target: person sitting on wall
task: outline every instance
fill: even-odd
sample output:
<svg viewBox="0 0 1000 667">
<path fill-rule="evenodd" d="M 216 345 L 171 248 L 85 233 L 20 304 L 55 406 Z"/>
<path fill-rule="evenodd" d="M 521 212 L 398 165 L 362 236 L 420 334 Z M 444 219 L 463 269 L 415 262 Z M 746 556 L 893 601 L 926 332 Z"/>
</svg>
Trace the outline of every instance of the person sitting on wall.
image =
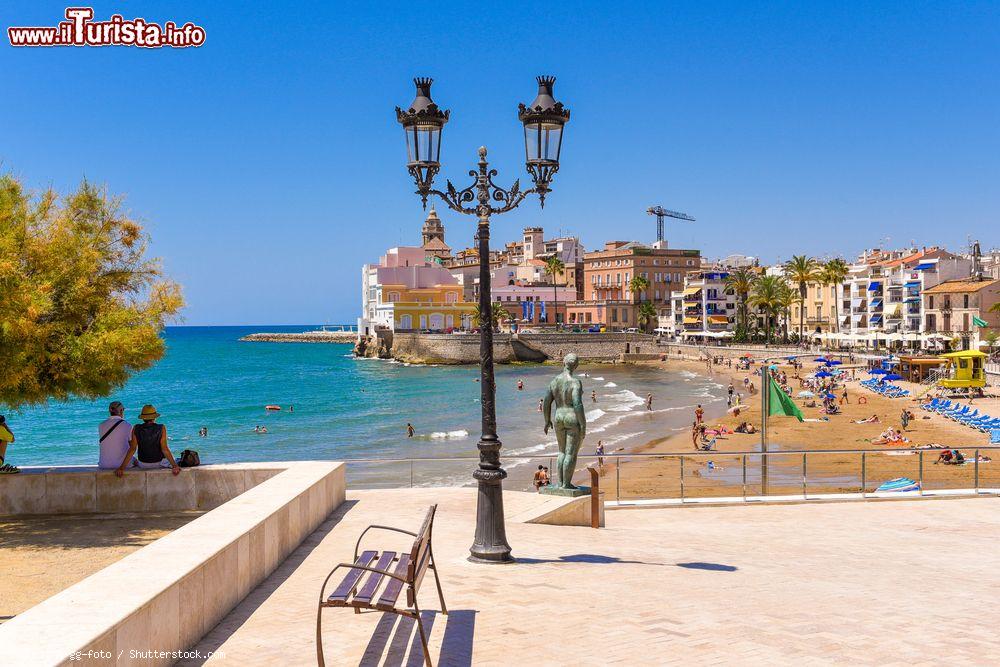
<svg viewBox="0 0 1000 667">
<path fill-rule="evenodd" d="M 98 469 L 112 470 L 118 467 L 129 448 L 132 430 L 132 426 L 124 417 L 124 405 L 119 401 L 113 401 L 109 406 L 109 418 L 103 421 L 98 425 L 99 445 L 99 456 Z M 130 459 L 130 465 L 134 466 L 136 463 L 135 459 Z"/>
<path fill-rule="evenodd" d="M 173 475 L 179 474 L 181 470 L 177 464 L 168 446 L 167 430 L 165 425 L 154 422 L 160 415 L 152 405 L 147 404 L 143 408 L 139 416 L 143 423 L 133 427 L 129 449 L 121 463 L 115 472 L 116 476 L 122 477 L 126 466 L 137 451 L 137 464 L 139 468 L 146 469 L 171 468 Z"/>
</svg>

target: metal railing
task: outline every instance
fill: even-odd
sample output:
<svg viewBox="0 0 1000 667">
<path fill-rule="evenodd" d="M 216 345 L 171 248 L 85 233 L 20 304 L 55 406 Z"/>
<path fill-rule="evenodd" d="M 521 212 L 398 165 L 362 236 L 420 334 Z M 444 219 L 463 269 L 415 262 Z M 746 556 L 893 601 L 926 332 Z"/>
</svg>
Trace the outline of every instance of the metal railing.
<svg viewBox="0 0 1000 667">
<path fill-rule="evenodd" d="M 628 463 L 636 461 L 674 462 L 672 478 L 660 472 L 655 476 L 659 491 L 653 495 L 639 494 L 644 499 L 679 499 L 682 503 L 690 499 L 711 497 L 740 498 L 800 495 L 804 498 L 820 496 L 819 490 L 810 495 L 809 486 L 834 487 L 838 490 L 823 493 L 853 493 L 863 500 L 878 490 L 868 488 L 873 459 L 891 456 L 915 456 L 897 464 L 912 462 L 914 480 L 918 484 L 917 495 L 943 491 L 972 495 L 989 494 L 1000 495 L 1000 471 L 988 479 L 993 484 L 984 488 L 980 461 L 982 453 L 1000 451 L 1000 446 L 979 446 L 936 448 L 847 449 L 811 450 L 798 449 L 762 451 L 698 451 L 651 453 L 582 454 L 577 457 L 580 462 L 592 462 L 600 473 L 613 473 L 614 501 L 639 499 L 623 492 L 622 479 L 631 476 Z M 455 486 L 451 484 L 422 483 L 416 474 L 418 468 L 426 465 L 440 467 L 446 464 L 469 464 L 460 471 L 471 471 L 479 461 L 478 457 L 464 457 L 376 459 L 345 459 L 351 472 L 351 466 L 402 466 L 404 483 L 382 482 L 376 487 Z M 955 450 L 973 455 L 964 462 L 968 469 L 968 485 L 925 489 L 927 453 L 939 457 L 943 452 Z M 705 467 L 707 461 L 738 460 L 738 468 L 718 483 L 707 485 L 692 482 L 706 479 L 705 472 L 726 470 L 719 467 Z M 845 464 L 838 469 L 812 470 L 809 461 L 838 456 L 857 456 L 856 467 Z M 526 462 L 547 461 L 549 469 L 553 469 L 557 454 L 530 456 L 505 455 L 503 459 L 509 471 Z M 530 488 L 532 477 L 512 475 L 506 487 L 511 489 L 520 482 Z M 769 461 L 771 483 L 759 473 L 764 460 Z M 693 495 L 692 491 L 705 489 L 735 493 Z M 578 473 L 583 474 L 585 465 L 578 465 Z M 365 488 L 363 483 L 354 488 Z"/>
</svg>

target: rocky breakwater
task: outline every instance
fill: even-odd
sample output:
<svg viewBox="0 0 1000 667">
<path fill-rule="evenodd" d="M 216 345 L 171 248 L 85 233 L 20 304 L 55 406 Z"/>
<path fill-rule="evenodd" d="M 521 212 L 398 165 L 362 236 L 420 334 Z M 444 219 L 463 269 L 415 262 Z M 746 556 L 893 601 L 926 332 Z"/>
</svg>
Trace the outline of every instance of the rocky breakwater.
<svg viewBox="0 0 1000 667">
<path fill-rule="evenodd" d="M 358 333 L 349 331 L 311 331 L 298 333 L 255 333 L 239 338 L 242 342 L 317 343 L 355 343 L 358 338 Z"/>
</svg>

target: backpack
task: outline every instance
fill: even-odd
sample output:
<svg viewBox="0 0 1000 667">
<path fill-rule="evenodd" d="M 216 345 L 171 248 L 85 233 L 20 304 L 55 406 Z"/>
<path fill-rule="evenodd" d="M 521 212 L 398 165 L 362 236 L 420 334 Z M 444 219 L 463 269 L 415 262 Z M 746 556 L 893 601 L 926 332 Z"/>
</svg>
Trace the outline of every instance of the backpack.
<svg viewBox="0 0 1000 667">
<path fill-rule="evenodd" d="M 200 465 L 200 457 L 197 451 L 186 449 L 182 451 L 178 464 L 180 467 L 184 468 L 189 467 L 195 467 Z"/>
</svg>

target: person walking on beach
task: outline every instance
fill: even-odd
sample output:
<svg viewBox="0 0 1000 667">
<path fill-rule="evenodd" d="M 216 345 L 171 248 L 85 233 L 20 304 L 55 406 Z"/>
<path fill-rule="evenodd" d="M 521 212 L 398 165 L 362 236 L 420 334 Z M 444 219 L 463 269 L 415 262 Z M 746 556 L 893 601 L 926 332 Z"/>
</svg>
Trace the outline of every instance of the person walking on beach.
<svg viewBox="0 0 1000 667">
<path fill-rule="evenodd" d="M 697 449 L 698 447 L 698 438 L 700 430 L 699 425 L 696 420 L 692 425 L 692 440 L 694 448 Z"/>
<path fill-rule="evenodd" d="M 539 399 L 537 411 L 538 410 L 539 412 L 543 411 L 543 399 Z"/>
<path fill-rule="evenodd" d="M 696 424 L 701 425 L 703 422 L 704 411 L 701 405 L 702 404 L 698 404 L 695 411 Z"/>
<path fill-rule="evenodd" d="M 596 390 L 592 390 L 592 402 L 596 403 L 597 401 Z"/>
<path fill-rule="evenodd" d="M 845 383 L 841 396 L 840 402 L 841 404 L 848 403 L 849 405 L 848 388 Z"/>
<path fill-rule="evenodd" d="M 414 437 L 415 430 L 411 423 L 407 423 L 406 429 L 407 431 L 407 437 L 410 438 Z"/>
<path fill-rule="evenodd" d="M 604 467 L 604 460 L 603 456 L 605 453 L 605 449 L 602 440 L 599 440 L 595 449 L 595 453 L 597 457 L 598 466 L 601 471 Z"/>
<path fill-rule="evenodd" d="M 7 424 L 4 416 L 0 414 L 0 474 L 12 474 L 19 473 L 20 469 L 10 464 L 5 461 L 6 452 L 8 444 L 15 441 L 15 436 Z"/>
<path fill-rule="evenodd" d="M 98 425 L 99 445 L 99 454 L 98 469 L 113 470 L 119 466 L 129 448 L 132 431 L 132 426 L 124 417 L 124 405 L 118 401 L 113 401 L 109 406 L 109 418 L 103 421 Z M 131 467 L 136 465 L 135 459 L 131 459 L 129 463 Z"/>
<path fill-rule="evenodd" d="M 646 410 L 651 412 L 652 408 L 653 397 L 652 393 L 648 393 L 646 399 L 645 406 L 646 404 Z"/>
<path fill-rule="evenodd" d="M 143 423 L 133 427 L 129 448 L 121 463 L 115 471 L 116 477 L 123 477 L 126 466 L 131 460 L 133 455 L 137 453 L 137 466 L 142 469 L 154 469 L 166 467 L 170 467 L 173 475 L 178 475 L 181 471 L 168 447 L 167 426 L 154 422 L 160 415 L 152 405 L 147 404 L 143 408 L 139 416 Z"/>
<path fill-rule="evenodd" d="M 904 407 L 902 410 L 900 420 L 901 418 L 902 428 L 904 431 L 907 430 L 909 422 L 911 418 L 911 414 L 908 409 Z"/>
</svg>

